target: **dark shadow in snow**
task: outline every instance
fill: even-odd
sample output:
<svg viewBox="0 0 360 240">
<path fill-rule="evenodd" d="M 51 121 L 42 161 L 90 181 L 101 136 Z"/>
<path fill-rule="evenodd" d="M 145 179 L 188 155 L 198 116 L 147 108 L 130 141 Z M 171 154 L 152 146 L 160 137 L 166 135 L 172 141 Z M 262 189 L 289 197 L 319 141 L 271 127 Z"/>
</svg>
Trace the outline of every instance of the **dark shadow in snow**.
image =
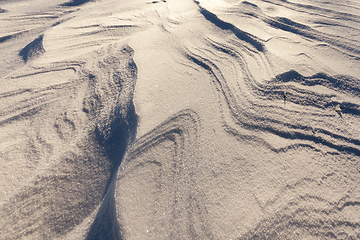
<svg viewBox="0 0 360 240">
<path fill-rule="evenodd" d="M 31 59 L 34 58 L 38 57 L 45 52 L 45 49 L 43 47 L 43 35 L 40 35 L 39 37 L 34 40 L 22 49 L 19 53 L 19 54 L 23 59 L 26 62 Z"/>
<path fill-rule="evenodd" d="M 229 30 L 233 32 L 237 38 L 250 44 L 254 47 L 259 51 L 262 52 L 264 51 L 264 47 L 262 43 L 256 39 L 256 37 L 248 33 L 243 31 L 236 27 L 232 24 L 224 21 L 220 19 L 213 13 L 199 6 L 201 14 L 209 21 L 218 27 L 224 30 Z"/>
<path fill-rule="evenodd" d="M 322 85 L 334 90 L 339 91 L 350 93 L 356 96 L 360 94 L 360 83 L 358 79 L 348 76 L 340 75 L 332 76 L 322 73 L 318 73 L 309 77 L 305 77 L 301 75 L 296 71 L 292 70 L 292 71 L 287 72 L 277 76 L 276 80 L 280 82 L 290 82 L 290 81 L 299 83 L 303 85 L 308 86 Z"/>
<path fill-rule="evenodd" d="M 77 6 L 82 5 L 86 3 L 93 1 L 91 0 L 73 0 L 71 1 L 63 4 L 60 6 Z"/>
</svg>

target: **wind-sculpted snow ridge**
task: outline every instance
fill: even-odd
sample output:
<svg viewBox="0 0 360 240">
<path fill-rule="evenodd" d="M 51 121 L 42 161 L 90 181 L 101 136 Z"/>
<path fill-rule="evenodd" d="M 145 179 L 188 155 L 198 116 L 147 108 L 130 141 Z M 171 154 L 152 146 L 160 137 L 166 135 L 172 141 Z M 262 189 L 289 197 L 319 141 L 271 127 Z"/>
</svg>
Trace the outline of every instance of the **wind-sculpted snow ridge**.
<svg viewBox="0 0 360 240">
<path fill-rule="evenodd" d="M 15 179 L 10 175 L 3 176 L 12 181 L 2 194 L 2 200 L 10 198 L 1 208 L 1 227 L 2 239 L 48 239 L 67 233 L 77 225 L 96 208 L 102 198 L 111 175 L 115 174 L 129 143 L 134 140 L 137 119 L 132 102 L 137 70 L 132 58 L 133 51 L 129 46 L 122 47 L 114 44 L 84 56 L 84 60 L 76 63 L 67 62 L 42 70 L 38 70 L 19 76 L 12 76 L 8 81 L 15 82 L 28 81 L 30 77 L 40 79 L 47 78 L 40 86 L 29 85 L 27 89 L 7 91 L 1 94 L 2 106 L 8 105 L 6 109 L 2 109 L 2 131 L 6 132 L 8 128 L 14 125 L 21 129 L 24 135 L 17 144 L 2 150 L 4 159 L 8 164 L 2 167 L 6 168 L 15 163 L 20 171 L 24 168 L 32 168 L 40 175 L 36 176 L 21 175 L 21 172 L 14 174 Z M 11 194 L 10 190 L 25 181 L 31 181 L 25 189 Z M 54 84 L 51 77 L 61 78 L 62 83 Z M 70 79 L 65 75 L 66 71 L 72 72 Z M 10 138 L 13 133 L 8 132 L 6 138 Z M 21 148 L 29 150 L 21 153 Z"/>
<path fill-rule="evenodd" d="M 277 76 L 266 84 L 251 85 L 251 80 L 248 84 L 249 88 L 243 92 L 239 89 L 231 88 L 228 83 L 229 79 L 224 78 L 219 66 L 198 55 L 189 54 L 188 58 L 196 64 L 205 69 L 213 78 L 214 84 L 225 104 L 224 111 L 230 111 L 224 125 L 224 130 L 241 142 L 249 142 L 261 145 L 280 155 L 291 153 L 295 150 L 298 154 L 304 151 L 321 152 L 321 156 L 316 157 L 316 161 L 322 161 L 330 158 L 333 162 L 331 155 L 338 156 L 334 159 L 348 159 L 343 164 L 354 162 L 355 173 L 357 176 L 360 151 L 359 130 L 359 79 L 348 78 L 344 76 L 331 77 L 325 74 L 317 74 L 306 78 L 293 70 Z M 282 188 L 273 200 L 262 205 L 263 211 L 270 212 L 282 205 L 285 199 L 292 199 L 268 218 L 261 221 L 254 230 L 249 231 L 238 239 L 294 239 L 299 237 L 310 236 L 323 239 L 336 238 L 357 239 L 360 235 L 360 223 L 357 217 L 353 218 L 347 211 L 359 211 L 360 202 L 356 196 L 354 200 L 347 200 L 347 194 L 337 201 L 330 200 L 323 195 L 328 191 L 333 191 L 332 187 L 340 182 L 358 190 L 355 183 L 346 183 L 349 176 L 341 177 L 332 172 L 318 179 L 304 178 L 292 185 L 288 184 Z M 355 102 L 344 102 L 334 101 L 339 93 L 356 96 Z M 315 87 L 321 85 L 333 90 L 328 93 L 318 93 Z M 237 55 L 233 52 L 221 50 L 227 53 L 230 57 Z M 244 98 L 250 91 L 252 100 Z M 340 106 L 339 111 L 335 112 L 336 106 Z M 314 88 L 303 89 L 306 85 Z M 284 140 L 282 140 L 270 136 L 274 135 Z M 290 166 L 291 162 L 284 164 Z"/>
<path fill-rule="evenodd" d="M 315 145 L 321 144 L 339 151 L 345 151 L 360 156 L 360 142 L 357 135 L 354 136 L 350 133 L 346 133 L 347 124 L 343 126 L 343 129 L 339 129 L 338 123 L 332 124 L 332 118 L 336 116 L 335 107 L 339 104 L 341 111 L 337 112 L 341 118 L 341 112 L 346 112 L 349 118 L 352 118 L 355 123 L 359 116 L 360 105 L 355 102 L 340 102 L 332 99 L 337 97 L 336 92 L 343 92 L 357 95 L 359 92 L 359 79 L 350 79 L 343 76 L 339 76 L 335 78 L 330 77 L 324 74 L 318 74 L 305 78 L 295 71 L 291 71 L 278 76 L 273 80 L 266 84 L 253 85 L 251 81 L 247 82 L 246 79 L 250 79 L 244 71 L 245 79 L 245 83 L 248 87 L 245 91 L 240 88 L 231 88 L 229 81 L 225 79 L 220 67 L 205 58 L 194 55 L 189 55 L 188 58 L 196 64 L 203 68 L 214 77 L 214 83 L 221 94 L 232 117 L 235 121 L 235 125 L 231 124 L 226 124 L 226 131 L 237 136 L 239 133 L 236 129 L 266 132 L 277 135 L 283 138 L 293 140 L 306 140 L 301 145 L 307 145 L 309 141 L 315 143 L 308 146 L 315 149 Z M 304 89 L 304 86 L 328 86 L 332 91 L 327 94 L 318 94 L 315 89 L 313 91 Z M 236 56 L 236 52 L 215 45 L 220 52 L 215 55 L 219 56 L 223 53 L 229 54 L 228 58 L 235 56 L 241 58 L 240 56 Z M 253 93 L 251 97 L 256 99 L 251 101 L 242 97 L 250 93 Z M 327 123 L 326 129 L 315 122 L 320 120 Z M 290 83 L 302 83 L 303 85 L 293 85 Z M 282 99 L 284 102 L 282 107 L 280 103 Z M 235 82 L 237 79 L 229 79 Z M 285 105 L 291 105 L 290 109 Z M 301 107 L 309 107 L 301 110 Z M 330 120 L 326 122 L 326 117 Z M 284 83 L 289 83 L 285 86 L 284 87 Z M 347 86 L 352 85 L 351 89 Z M 354 125 L 355 130 L 358 127 Z M 297 119 L 296 123 L 293 121 Z"/>
<path fill-rule="evenodd" d="M 217 89 L 226 103 L 232 117 L 235 121 L 235 125 L 239 125 L 242 130 L 247 129 L 271 133 L 287 139 L 301 139 L 324 145 L 340 151 L 347 151 L 356 155 L 360 154 L 358 135 L 345 134 L 348 125 L 344 124 L 342 134 L 334 130 L 339 128 L 338 123 L 333 124 L 331 115 L 336 116 L 335 107 L 339 106 L 342 111 L 337 111 L 340 117 L 346 112 L 356 123 L 359 116 L 358 96 L 359 92 L 359 79 L 343 75 L 330 76 L 322 73 L 316 73 L 309 77 L 305 77 L 293 70 L 278 75 L 273 80 L 262 83 L 257 80 L 248 63 L 251 58 L 256 59 L 254 63 L 260 68 L 267 65 L 264 70 L 274 64 L 273 55 L 265 45 L 265 53 L 262 48 L 257 55 L 253 54 L 253 50 L 245 48 L 243 44 L 231 39 L 229 43 L 215 41 L 208 38 L 208 48 L 197 50 L 198 55 L 193 53 L 187 54 L 188 59 L 206 70 L 213 78 Z M 311 32 L 315 32 L 305 26 L 283 18 L 278 20 L 288 26 L 269 24 L 273 27 L 277 27 L 285 31 L 289 31 L 307 38 L 315 39 L 314 35 L 309 36 Z M 258 5 L 242 2 L 245 6 L 253 11 L 239 10 L 245 14 L 259 18 L 260 13 Z M 353 95 L 356 99 L 352 102 L 338 100 L 340 93 Z M 340 46 L 358 55 L 357 48 L 344 44 Z M 327 94 L 317 92 L 316 86 L 322 86 L 329 89 Z M 324 33 L 322 37 L 317 39 L 338 45 L 336 40 L 332 41 L 328 40 Z M 327 123 L 327 128 L 317 127 L 316 119 Z M 237 130 L 229 125 L 226 130 L 236 135 Z M 298 121 L 293 120 L 302 118 L 304 122 Z M 283 99 L 283 106 L 278 104 Z M 232 71 L 234 76 L 227 75 Z M 299 106 L 308 107 L 302 110 Z M 353 17 L 354 22 L 357 17 Z M 354 125 L 354 130 L 358 127 Z M 228 69 L 234 66 L 232 70 Z M 219 27 L 224 28 L 215 23 Z M 226 72 L 222 70 L 226 68 Z M 310 86 L 314 88 L 306 88 Z"/>
<path fill-rule="evenodd" d="M 360 238 L 360 36 L 360 5 L 355 1 L 248 0 L 244 1 L 229 0 L 103 1 L 73 1 L 57 0 L 51 4 L 33 0 L 38 3 L 25 6 L 27 1 L 0 1 L 0 21 L 3 25 L 0 37 L 0 133 L 0 239 L 85 239 L 92 240 L 107 239 L 356 239 Z"/>
</svg>

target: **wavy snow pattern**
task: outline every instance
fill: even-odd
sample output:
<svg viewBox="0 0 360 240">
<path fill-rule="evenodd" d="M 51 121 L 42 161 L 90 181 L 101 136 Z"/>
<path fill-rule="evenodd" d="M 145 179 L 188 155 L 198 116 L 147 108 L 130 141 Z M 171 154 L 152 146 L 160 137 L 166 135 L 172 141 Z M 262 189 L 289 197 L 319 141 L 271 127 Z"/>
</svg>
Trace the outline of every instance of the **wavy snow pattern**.
<svg viewBox="0 0 360 240">
<path fill-rule="evenodd" d="M 11 8 L 0 15 L 6 30 L 1 30 L 0 47 L 7 57 L 1 57 L 2 89 L 0 93 L 0 128 L 4 135 L 0 143 L 3 176 L 0 211 L 0 232 L 3 239 L 259 239 L 329 238 L 360 239 L 359 199 L 360 117 L 360 98 L 359 5 L 354 1 L 307 1 L 300 3 L 285 0 L 217 1 L 162 1 L 127 3 L 108 1 L 77 1 L 65 2 L 42 10 L 17 15 Z"/>
</svg>

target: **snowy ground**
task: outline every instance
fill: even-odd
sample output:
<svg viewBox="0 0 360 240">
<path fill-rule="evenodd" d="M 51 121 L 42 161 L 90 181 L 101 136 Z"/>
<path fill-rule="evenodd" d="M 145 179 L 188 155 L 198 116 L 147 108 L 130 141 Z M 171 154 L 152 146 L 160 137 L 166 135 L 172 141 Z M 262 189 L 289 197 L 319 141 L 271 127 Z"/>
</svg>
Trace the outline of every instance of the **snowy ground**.
<svg viewBox="0 0 360 240">
<path fill-rule="evenodd" d="M 355 0 L 252 0 L 246 1 L 224 0 L 179 0 L 145 1 L 106 0 L 90 1 L 0 0 L 0 239 L 267 239 L 360 239 L 360 3 Z"/>
</svg>

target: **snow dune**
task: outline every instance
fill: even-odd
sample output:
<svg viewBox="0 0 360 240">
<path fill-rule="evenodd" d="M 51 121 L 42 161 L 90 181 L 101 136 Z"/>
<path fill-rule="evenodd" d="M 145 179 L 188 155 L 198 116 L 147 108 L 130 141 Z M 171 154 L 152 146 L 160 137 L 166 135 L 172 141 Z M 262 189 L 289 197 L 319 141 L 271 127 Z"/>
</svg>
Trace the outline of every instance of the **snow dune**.
<svg viewBox="0 0 360 240">
<path fill-rule="evenodd" d="M 359 3 L 352 1 L 251 0 L 247 1 L 223 0 L 99 1 L 7 1 L 0 1 L 0 74 L 0 160 L 0 239 L 298 239 L 360 238 L 360 68 L 360 27 Z"/>
</svg>

